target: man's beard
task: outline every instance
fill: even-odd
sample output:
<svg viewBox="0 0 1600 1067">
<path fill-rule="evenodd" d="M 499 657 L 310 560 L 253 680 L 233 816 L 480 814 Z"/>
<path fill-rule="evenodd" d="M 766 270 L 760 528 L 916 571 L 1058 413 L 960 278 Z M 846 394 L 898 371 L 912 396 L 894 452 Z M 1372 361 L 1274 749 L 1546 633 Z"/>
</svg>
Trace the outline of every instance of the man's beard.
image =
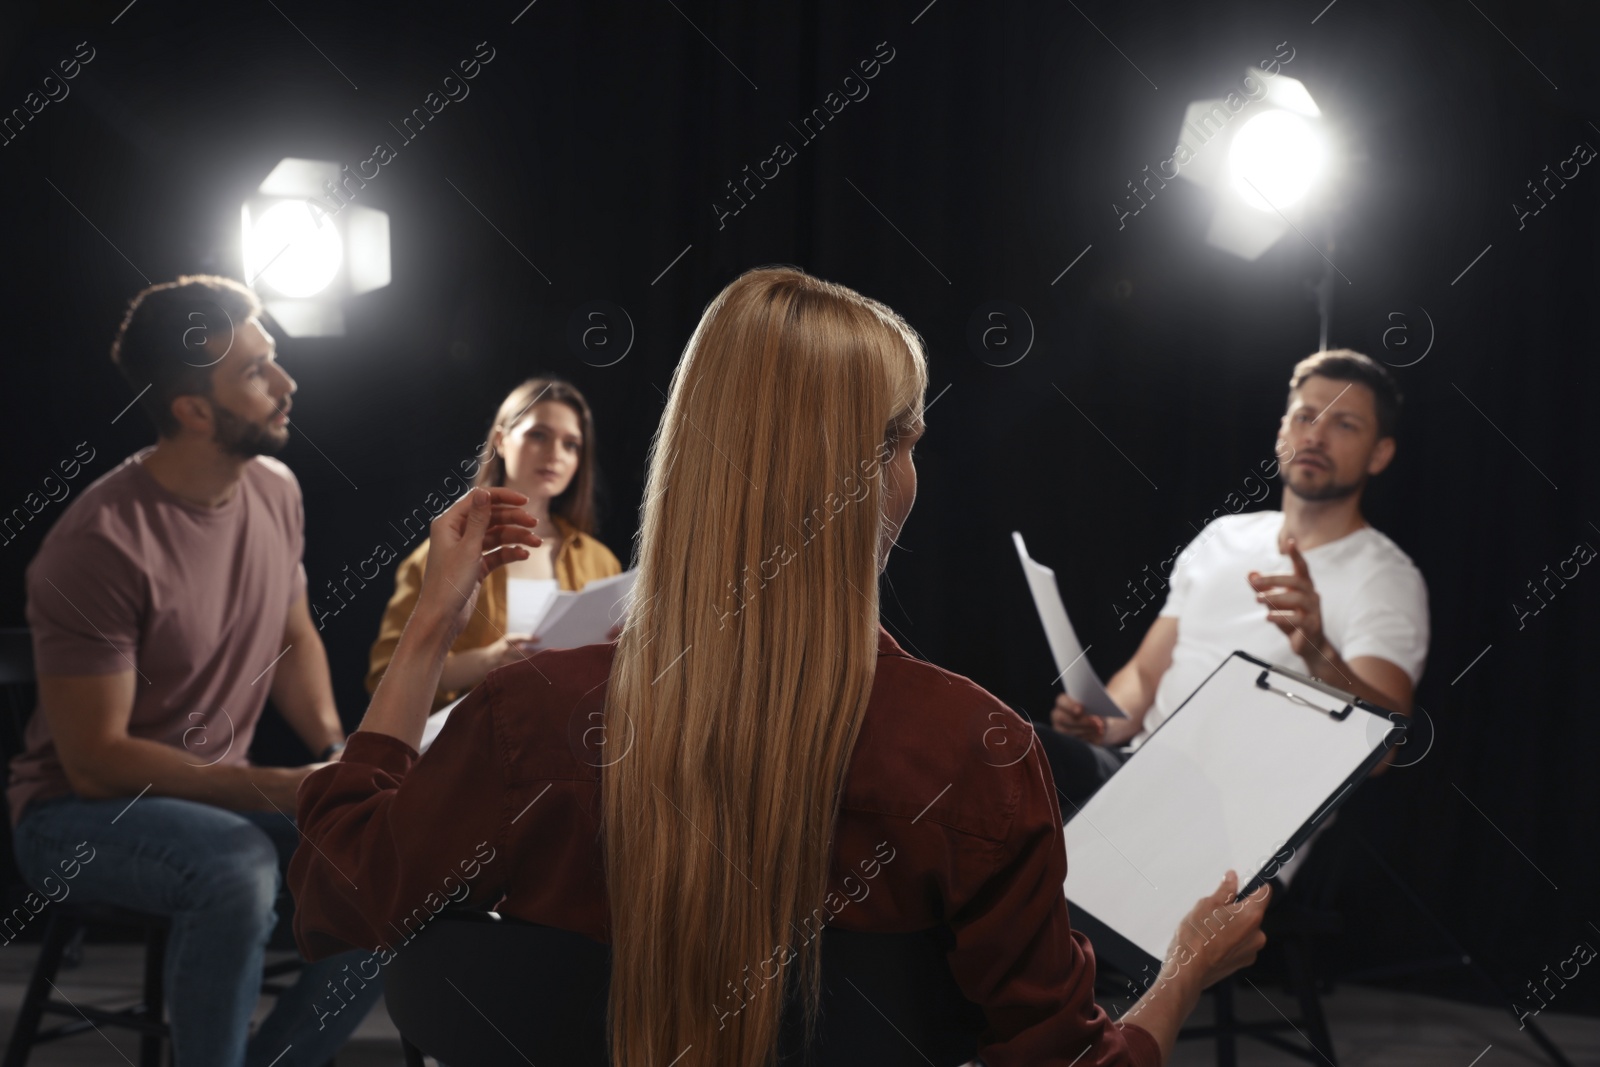
<svg viewBox="0 0 1600 1067">
<path fill-rule="evenodd" d="M 1367 480 L 1364 473 L 1357 480 L 1347 483 L 1341 483 L 1331 478 L 1324 484 L 1314 487 L 1302 488 L 1294 484 L 1293 480 L 1286 476 L 1283 481 L 1287 492 L 1291 492 L 1301 499 L 1308 502 L 1327 502 L 1346 498 L 1360 491 Z"/>
<path fill-rule="evenodd" d="M 214 401 L 212 407 L 215 414 L 216 424 L 213 441 L 226 453 L 248 459 L 260 455 L 274 455 L 283 449 L 287 442 L 287 434 L 277 435 L 268 427 L 241 418 Z"/>
</svg>

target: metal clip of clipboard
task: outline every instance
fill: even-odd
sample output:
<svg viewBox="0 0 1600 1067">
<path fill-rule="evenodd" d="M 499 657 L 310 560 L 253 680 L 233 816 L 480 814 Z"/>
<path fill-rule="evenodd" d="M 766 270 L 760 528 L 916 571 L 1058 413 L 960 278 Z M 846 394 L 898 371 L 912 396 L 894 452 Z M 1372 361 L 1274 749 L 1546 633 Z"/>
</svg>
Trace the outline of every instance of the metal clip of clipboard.
<svg viewBox="0 0 1600 1067">
<path fill-rule="evenodd" d="M 1351 713 L 1354 706 L 1347 701 L 1341 709 L 1335 710 L 1317 704 L 1296 693 L 1271 685 L 1268 679 L 1270 671 L 1263 669 L 1257 679 L 1256 687 L 1279 695 L 1294 703 L 1326 714 L 1336 721 L 1344 721 Z"/>
</svg>

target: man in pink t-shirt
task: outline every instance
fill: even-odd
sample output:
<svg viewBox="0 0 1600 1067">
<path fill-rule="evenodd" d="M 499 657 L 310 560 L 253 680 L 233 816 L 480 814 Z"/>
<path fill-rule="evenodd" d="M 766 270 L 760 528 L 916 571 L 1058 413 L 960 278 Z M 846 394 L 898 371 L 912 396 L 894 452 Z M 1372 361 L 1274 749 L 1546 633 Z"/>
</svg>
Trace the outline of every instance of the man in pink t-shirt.
<svg viewBox="0 0 1600 1067">
<path fill-rule="evenodd" d="M 348 1001 L 327 996 L 338 973 L 361 964 L 363 952 L 307 966 L 252 1037 L 248 1027 L 259 996 L 263 953 L 274 928 L 283 869 L 299 841 L 293 818 L 297 785 L 315 767 L 254 767 L 248 760 L 249 743 L 268 698 L 322 762 L 336 757 L 344 742 L 323 646 L 309 612 L 303 565 L 303 513 L 298 483 L 285 465 L 269 456 L 287 443 L 293 379 L 278 365 L 253 292 L 228 278 L 197 276 L 151 287 L 133 300 L 113 348 L 113 358 L 157 427 L 159 439 L 90 485 L 61 515 L 26 572 L 27 609 L 38 676 L 39 706 L 27 727 L 25 751 L 12 761 L 8 798 L 20 870 L 33 887 L 54 899 L 107 902 L 171 917 L 165 973 L 175 1061 L 180 1067 L 313 1066 L 329 1060 L 382 992 L 379 981 L 360 982 Z"/>
</svg>

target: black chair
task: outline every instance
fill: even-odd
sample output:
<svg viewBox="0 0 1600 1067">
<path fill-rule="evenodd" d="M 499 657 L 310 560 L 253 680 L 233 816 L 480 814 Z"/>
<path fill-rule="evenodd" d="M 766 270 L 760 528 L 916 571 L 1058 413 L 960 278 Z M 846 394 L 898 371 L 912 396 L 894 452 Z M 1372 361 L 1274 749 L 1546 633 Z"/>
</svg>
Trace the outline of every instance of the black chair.
<svg viewBox="0 0 1600 1067">
<path fill-rule="evenodd" d="M 423 1052 L 452 1067 L 526 1067 L 526 1063 L 558 1063 L 568 1067 L 607 1067 L 605 1018 L 610 962 L 609 946 L 574 933 L 482 912 L 446 911 L 396 953 L 385 969 L 385 1003 L 404 1041 L 408 1067 L 421 1067 Z M 821 938 L 822 1000 L 814 1041 L 803 1047 L 801 1004 L 791 988 L 785 1002 L 779 1048 L 781 1067 L 825 1064 L 829 1067 L 958 1067 L 974 1058 L 985 1022 L 982 1011 L 962 995 L 945 962 L 948 932 L 937 930 L 908 933 L 861 933 L 825 928 Z"/>
<path fill-rule="evenodd" d="M 1274 881 L 1275 898 L 1263 922 L 1269 948 L 1282 956 L 1281 983 L 1298 1004 L 1299 1015 L 1244 1021 L 1233 1011 L 1238 982 L 1246 983 L 1252 992 L 1265 996 L 1252 976 L 1268 982 L 1259 963 L 1211 987 L 1215 1018 L 1210 1026 L 1189 1026 L 1180 1031 L 1179 1040 L 1215 1038 L 1217 1067 L 1237 1067 L 1236 1040 L 1242 1036 L 1254 1039 L 1307 1062 L 1337 1067 L 1337 1056 L 1320 999 L 1339 982 L 1382 980 L 1444 969 L 1468 967 L 1507 1003 L 1515 999 L 1514 992 L 1495 980 L 1488 970 L 1472 956 L 1375 849 L 1360 829 L 1354 812 L 1348 812 L 1329 824 L 1286 891 Z M 1364 858 L 1372 860 L 1448 946 L 1449 951 L 1437 957 L 1337 973 L 1318 961 L 1319 948 L 1345 932 L 1338 901 L 1345 876 Z M 1525 1021 L 1528 1036 L 1556 1067 L 1573 1067 L 1563 1051 L 1531 1019 Z M 1287 1036 L 1292 1029 L 1300 1040 Z"/>
<path fill-rule="evenodd" d="M 1241 981 L 1252 986 L 1252 991 L 1266 997 L 1250 975 L 1261 968 L 1251 967 L 1216 984 L 1207 992 L 1213 997 L 1214 1023 L 1183 1027 L 1179 1040 L 1215 1038 L 1217 1067 L 1237 1067 L 1237 1038 L 1249 1037 L 1307 1062 L 1337 1067 L 1336 1053 L 1321 1001 L 1321 994 L 1332 987 L 1320 975 L 1314 961 L 1318 940 L 1341 933 L 1344 924 L 1341 915 L 1325 906 L 1321 898 L 1308 899 L 1285 889 L 1274 880 L 1274 892 L 1281 895 L 1269 909 L 1262 925 L 1269 944 L 1282 954 L 1284 987 L 1298 1003 L 1299 1015 L 1292 1018 L 1280 1012 L 1276 1017 L 1249 1021 L 1240 1019 L 1235 1012 L 1235 994 Z M 1285 1031 L 1293 1031 L 1300 1041 L 1289 1037 Z M 1294 887 L 1305 884 L 1296 878 Z"/>
<path fill-rule="evenodd" d="M 37 960 L 0 1067 L 25 1067 L 33 1047 L 79 1034 L 98 1026 L 133 1030 L 141 1034 L 139 1067 L 161 1067 L 163 1043 L 170 1041 L 170 1026 L 164 1020 L 164 964 L 169 922 L 165 917 L 110 905 L 66 902 L 51 906 Z M 50 995 L 69 949 L 79 943 L 90 925 L 141 930 L 146 946 L 140 999 L 130 1007 L 109 1010 Z M 276 995 L 288 988 L 274 979 L 297 972 L 304 965 L 297 957 L 264 966 L 262 992 Z M 42 1026 L 46 1015 L 63 1015 L 68 1021 L 46 1029 Z"/>
<path fill-rule="evenodd" d="M 170 1035 L 163 1018 L 163 972 L 167 925 L 161 917 L 114 907 L 62 903 L 50 909 L 39 954 L 4 1057 L 3 1067 L 24 1067 L 33 1047 L 87 1031 L 93 1026 L 110 1026 L 140 1032 L 140 1067 L 159 1067 L 162 1044 Z M 146 945 L 142 1000 L 126 1009 L 111 1011 L 50 996 L 66 951 L 92 922 L 143 929 Z M 69 1021 L 48 1029 L 40 1029 L 46 1014 L 66 1015 Z"/>
<path fill-rule="evenodd" d="M 71 900 L 49 906 L 39 953 L 0 1067 L 25 1067 L 33 1047 L 82 1033 L 98 1025 L 133 1030 L 140 1034 L 140 1067 L 161 1067 L 162 1045 L 170 1041 L 170 1027 L 164 1020 L 164 962 L 169 923 L 164 916 L 103 904 L 83 903 Z M 139 930 L 146 946 L 140 1000 L 127 1008 L 109 1010 L 52 996 L 60 969 L 81 962 L 83 936 L 91 925 Z M 23 726 L 32 707 L 26 696 L 35 682 L 30 633 L 26 628 L 0 628 L 0 691 L 5 692 L 8 732 L 0 737 L 0 787 L 8 779 L 9 757 L 21 748 Z M 264 966 L 262 992 L 276 995 L 288 988 L 275 980 L 298 971 L 304 964 L 297 957 Z M 11 861 L 8 808 L 0 802 L 0 824 L 7 832 L 3 840 L 6 861 Z M 63 1015 L 68 1021 L 49 1028 L 42 1027 L 46 1015 Z"/>
<path fill-rule="evenodd" d="M 1307 1062 L 1337 1067 L 1336 1054 L 1320 997 L 1333 987 L 1317 963 L 1316 950 L 1320 942 L 1343 931 L 1343 918 L 1333 907 L 1341 866 L 1328 854 L 1337 850 L 1324 841 L 1313 854 L 1328 862 L 1312 866 L 1307 855 L 1308 870 L 1295 877 L 1290 888 L 1273 878 L 1273 897 L 1262 925 L 1268 939 L 1266 952 L 1256 964 L 1221 981 L 1206 990 L 1213 1006 L 1212 1022 L 1182 1026 L 1177 1036 L 1179 1041 L 1214 1040 L 1216 1067 L 1237 1067 L 1239 1038 L 1251 1038 Z M 1272 1017 L 1246 1020 L 1235 1014 L 1235 994 L 1243 983 L 1262 998 L 1261 984 L 1280 985 L 1297 1001 L 1299 1014 L 1293 1018 L 1276 1009 Z M 1131 1003 L 1144 989 L 1103 960 L 1096 976 L 1096 995 L 1109 1003 Z M 1291 1030 L 1299 1040 L 1286 1035 Z"/>
<path fill-rule="evenodd" d="M 1347 981 L 1387 980 L 1443 970 L 1466 968 L 1499 1000 L 1509 1004 L 1515 1002 L 1520 993 L 1496 978 L 1484 964 L 1443 923 L 1355 825 L 1347 825 L 1346 835 L 1382 871 L 1433 930 L 1448 951 L 1437 956 L 1394 963 L 1348 972 L 1340 977 Z M 1533 1018 L 1521 1020 L 1519 1026 L 1557 1067 L 1573 1067 L 1572 1062 Z"/>
</svg>

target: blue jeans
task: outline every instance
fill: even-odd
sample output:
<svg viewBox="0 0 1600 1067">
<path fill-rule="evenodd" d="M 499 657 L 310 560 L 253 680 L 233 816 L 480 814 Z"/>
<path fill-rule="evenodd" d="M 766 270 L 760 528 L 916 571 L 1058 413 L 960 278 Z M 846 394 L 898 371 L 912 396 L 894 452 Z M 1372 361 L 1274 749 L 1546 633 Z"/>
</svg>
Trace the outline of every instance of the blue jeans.
<svg viewBox="0 0 1600 1067">
<path fill-rule="evenodd" d="M 29 804 L 14 835 L 18 868 L 33 888 L 53 899 L 105 903 L 167 916 L 171 922 L 165 964 L 165 984 L 175 1067 L 320 1067 L 333 1057 L 382 994 L 381 978 L 363 981 L 355 975 L 357 964 L 372 954 L 355 949 L 305 966 L 252 1036 L 248 1029 L 260 992 L 264 953 L 277 921 L 275 906 L 285 869 L 301 837 L 291 818 L 278 812 L 236 812 L 200 802 L 157 796 L 92 801 L 69 796 Z"/>
</svg>

